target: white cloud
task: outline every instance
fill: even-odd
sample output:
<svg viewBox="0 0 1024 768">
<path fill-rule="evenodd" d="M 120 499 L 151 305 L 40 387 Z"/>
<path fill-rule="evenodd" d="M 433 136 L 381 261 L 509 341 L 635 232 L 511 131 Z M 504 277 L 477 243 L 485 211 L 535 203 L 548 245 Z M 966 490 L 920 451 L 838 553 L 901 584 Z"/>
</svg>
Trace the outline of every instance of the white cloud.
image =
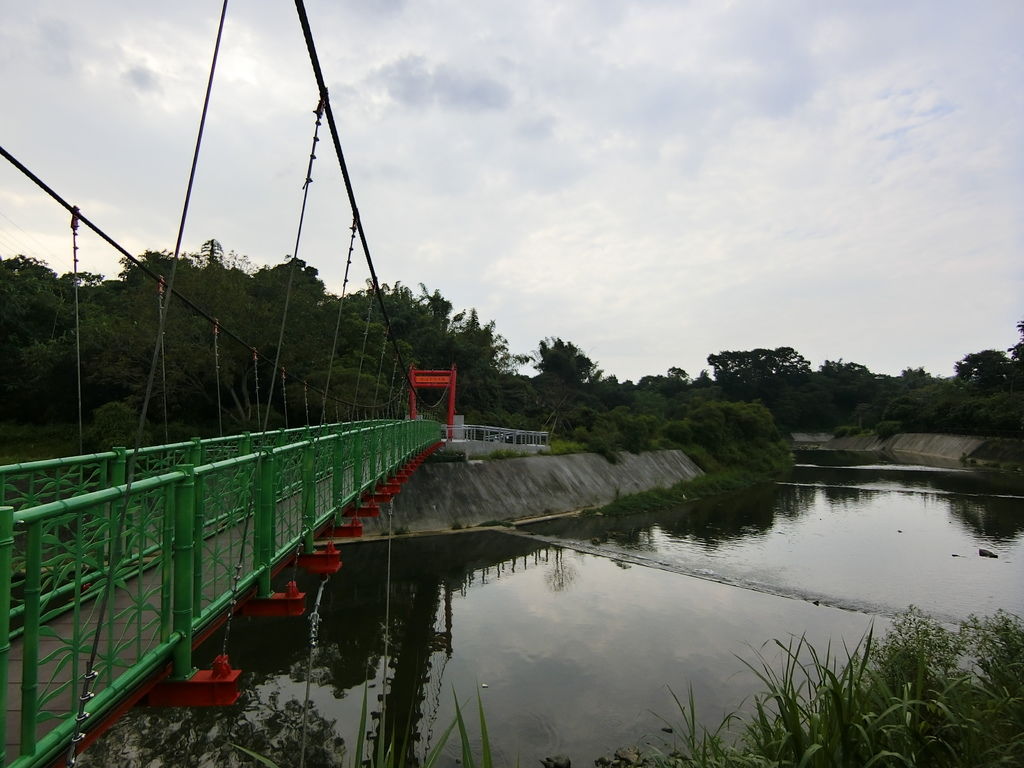
<svg viewBox="0 0 1024 768">
<path fill-rule="evenodd" d="M 459 307 L 474 305 L 522 352 L 550 334 L 570 339 L 596 357 L 605 371 L 630 379 L 679 365 L 696 374 L 708 353 L 761 346 L 791 345 L 814 361 L 842 357 L 888 373 L 913 364 L 944 374 L 965 352 L 1010 344 L 1021 315 L 1024 175 L 1024 65 L 1015 31 L 1024 28 L 1024 7 L 1012 2 L 967 6 L 950 2 L 749 5 L 707 2 L 454 3 L 309 3 L 308 7 L 373 254 L 383 280 L 436 286 Z M 216 26 L 216 10 L 194 1 L 159 7 L 103 2 L 73 17 L 68 2 L 13 5 L 0 32 L 0 134 L 3 144 L 133 250 L 171 248 Z M 289 8 L 256 4 L 231 7 L 185 246 L 194 249 L 210 236 L 264 264 L 291 252 L 317 94 L 297 21 Z M 302 253 L 339 287 L 350 220 L 324 125 Z M 0 168 L 0 210 L 22 229 L 0 216 L 0 249 L 38 242 L 59 253 L 67 224 L 15 171 Z M 97 258 L 92 271 L 114 271 L 110 254 Z"/>
</svg>

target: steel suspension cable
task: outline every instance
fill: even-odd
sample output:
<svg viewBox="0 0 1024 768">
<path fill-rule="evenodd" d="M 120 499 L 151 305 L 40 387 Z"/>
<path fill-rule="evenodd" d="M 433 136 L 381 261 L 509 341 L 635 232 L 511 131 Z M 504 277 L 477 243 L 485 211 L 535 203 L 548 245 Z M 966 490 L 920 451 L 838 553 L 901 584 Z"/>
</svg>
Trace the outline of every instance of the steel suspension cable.
<svg viewBox="0 0 1024 768">
<path fill-rule="evenodd" d="M 289 429 L 288 406 L 286 387 L 286 371 L 283 366 L 281 369 L 281 382 L 283 406 L 284 422 L 285 429 Z"/>
<path fill-rule="evenodd" d="M 219 324 L 215 319 L 213 326 L 215 372 L 217 395 L 218 431 L 220 437 L 223 437 L 223 425 L 221 391 L 219 344 L 218 340 L 220 331 Z"/>
<path fill-rule="evenodd" d="M 161 309 L 145 392 L 140 413 L 134 448 L 127 461 L 124 503 L 115 523 L 109 542 L 109 564 L 104 587 L 99 605 L 99 615 L 85 672 L 82 677 L 82 686 L 77 715 L 75 719 L 75 732 L 70 741 L 65 761 L 67 768 L 73 768 L 77 761 L 77 747 L 84 738 L 84 728 L 88 715 L 84 708 L 95 695 L 92 691 L 92 683 L 98 676 L 95 667 L 99 652 L 100 636 L 108 611 L 113 610 L 114 582 L 118 564 L 121 558 L 122 537 L 130 501 L 130 492 L 134 480 L 135 460 L 142 443 L 149 403 L 152 394 L 158 358 L 167 318 L 168 302 Z M 171 266 L 169 286 L 173 288 L 177 265 L 207 117 L 217 61 L 222 40 L 228 0 L 223 1 L 202 111 Z"/>
<path fill-rule="evenodd" d="M 0 146 L 0 154 L 24 175 L 62 207 L 77 217 L 79 222 L 85 225 L 139 270 L 156 283 L 160 283 L 161 276 L 144 262 L 132 254 L 76 207 L 72 205 L 2 146 Z M 211 322 L 215 322 L 213 315 L 208 312 L 175 288 L 168 286 L 168 292 L 197 314 Z M 244 347 L 251 348 L 250 344 L 226 327 L 221 326 L 223 332 Z"/>
<path fill-rule="evenodd" d="M 51 198 L 69 212 L 77 215 L 79 222 L 86 226 L 130 263 L 155 282 L 160 281 L 160 275 L 144 262 L 126 249 L 98 225 L 59 194 L 4 147 L 0 144 L 0 155 L 10 163 Z M 337 134 L 337 129 L 328 99 L 324 107 L 332 135 L 349 196 L 350 203 L 354 203 L 354 196 Z M 212 323 L 217 322 L 213 314 L 179 291 L 172 282 L 168 284 L 167 294 L 176 298 L 196 314 Z M 354 210 L 354 235 L 358 232 L 370 272 L 372 284 L 379 285 L 358 211 Z M 378 293 L 378 297 L 385 319 L 385 327 L 404 372 L 403 376 L 409 386 L 408 369 L 391 331 L 390 321 L 382 299 Z M 327 94 L 306 19 L 304 23 L 304 30 L 321 94 Z M 218 324 L 220 332 L 246 349 L 254 350 L 257 358 L 262 357 L 248 341 L 225 325 Z M 336 420 L 340 419 L 340 404 L 350 404 L 331 395 L 326 387 L 323 391 L 323 401 L 334 400 Z M 326 402 L 322 402 L 322 421 L 326 421 Z M 304 7 L 298 2 L 301 21 L 305 16 Z M 260 407 L 257 401 L 257 424 L 259 421 Z M 180 254 L 180 242 L 176 245 L 175 252 Z"/>
<path fill-rule="evenodd" d="M 330 383 L 337 346 L 342 316 L 342 312 L 348 284 L 356 233 L 355 219 L 350 227 L 351 233 L 343 279 L 342 291 L 340 296 L 335 328 L 327 372 L 326 382 L 323 390 L 321 420 L 321 425 L 326 421 L 326 401 L 329 393 Z"/>
<path fill-rule="evenodd" d="M 256 349 L 252 347 L 252 353 L 254 365 L 254 369 L 256 410 L 256 423 L 261 424 L 260 395 L 260 389 L 258 369 L 259 361 L 259 355 Z"/>
<path fill-rule="evenodd" d="M 70 213 L 77 215 L 78 221 L 86 226 L 142 273 L 158 285 L 163 277 L 131 253 L 77 208 L 60 195 L 2 146 L 0 146 L 0 155 L 10 163 L 55 201 Z M 168 285 L 166 291 L 169 296 L 173 296 L 193 312 L 211 323 L 217 323 L 221 333 L 244 348 L 253 352 L 257 359 L 264 357 L 251 344 L 230 328 L 218 322 L 215 316 L 175 287 Z M 336 405 L 341 404 L 349 405 L 347 401 L 339 400 L 325 392 L 325 398 L 334 401 Z M 257 416 L 257 425 L 261 420 Z M 258 414 L 263 412 L 258 409 Z"/>
<path fill-rule="evenodd" d="M 75 327 L 76 382 L 77 392 L 78 441 L 80 454 L 84 453 L 83 426 L 82 381 L 81 368 L 80 322 L 78 253 L 79 249 L 78 242 L 78 232 L 79 222 L 78 207 L 73 208 L 70 227 L 72 231 L 73 269 L 73 284 Z"/>
<path fill-rule="evenodd" d="M 375 382 L 373 399 L 374 409 L 376 410 L 379 408 L 378 403 L 378 397 L 380 386 L 380 379 L 383 371 L 383 367 L 385 352 L 387 348 L 387 339 L 383 338 L 381 345 L 381 350 Z"/>
<path fill-rule="evenodd" d="M 369 328 L 372 316 L 373 305 L 372 292 L 372 287 L 368 296 L 367 315 L 364 327 L 364 333 L 361 350 L 358 362 L 356 384 L 353 396 L 353 412 L 351 418 L 355 417 L 354 409 L 357 405 L 361 380 L 361 376 L 363 364 L 367 343 Z"/>
<path fill-rule="evenodd" d="M 389 386 L 389 393 L 388 397 L 389 401 L 389 404 L 393 404 L 394 398 L 395 381 L 397 370 L 397 359 L 393 359 L 393 369 Z"/>
<path fill-rule="evenodd" d="M 308 199 L 309 188 L 313 180 L 311 176 L 313 163 L 316 157 L 316 146 L 319 140 L 318 135 L 322 121 L 323 105 L 322 99 L 314 112 L 316 116 L 311 148 L 303 188 L 302 200 L 294 247 L 291 259 L 284 306 L 273 368 L 275 372 L 279 369 L 290 300 L 306 208 Z M 263 431 L 267 431 L 276 377 L 272 375 L 269 390 L 263 425 Z"/>
<path fill-rule="evenodd" d="M 161 381 L 161 387 L 164 435 L 164 440 L 165 444 L 169 444 L 168 425 L 167 392 L 166 365 L 165 346 L 165 334 L 161 334 L 159 341 L 160 353 Z M 158 312 L 162 314 L 164 311 L 164 302 L 166 285 L 162 279 L 158 286 Z"/>
<path fill-rule="evenodd" d="M 335 151 L 343 177 L 351 208 L 370 275 L 373 287 L 379 290 L 379 283 L 373 263 L 369 247 L 355 198 L 354 190 L 340 141 L 340 136 L 334 116 L 305 7 L 304 0 L 295 0 L 296 7 L 321 100 L 330 130 Z M 376 289 L 377 297 L 388 336 L 407 378 L 409 374 L 399 347 L 391 332 L 390 320 L 380 292 Z"/>
</svg>

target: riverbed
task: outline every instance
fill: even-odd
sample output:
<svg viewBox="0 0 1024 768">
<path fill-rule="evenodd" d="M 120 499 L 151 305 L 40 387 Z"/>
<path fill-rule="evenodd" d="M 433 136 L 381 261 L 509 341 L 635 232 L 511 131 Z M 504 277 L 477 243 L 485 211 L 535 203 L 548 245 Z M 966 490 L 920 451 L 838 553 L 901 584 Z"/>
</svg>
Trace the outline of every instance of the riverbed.
<svg viewBox="0 0 1024 768">
<path fill-rule="evenodd" d="M 324 585 L 318 646 L 310 655 L 308 619 L 235 619 L 229 644 L 232 663 L 245 671 L 241 702 L 227 709 L 134 710 L 86 753 L 81 765 L 252 765 L 229 744 L 238 742 L 289 765 L 295 765 L 309 664 L 310 704 L 307 766 L 349 764 L 365 695 L 368 737 L 406 741 L 410 755 L 423 759 L 453 719 L 456 699 L 476 732 L 478 696 L 483 705 L 497 765 L 532 765 L 547 755 L 566 753 L 578 767 L 620 746 L 636 743 L 670 750 L 681 717 L 674 696 L 685 702 L 691 690 L 702 722 L 713 725 L 758 690 L 752 666 L 777 659 L 778 646 L 802 636 L 819 646 L 854 647 L 868 631 L 884 632 L 890 618 L 912 603 L 947 623 L 1001 608 L 1024 614 L 1024 480 L 1017 474 L 896 463 L 873 457 L 822 452 L 798 455 L 797 466 L 781 481 L 655 514 L 618 518 L 588 517 L 554 520 L 509 532 L 472 532 L 345 545 L 343 570 Z M 440 765 L 455 766 L 459 755 L 456 737 L 445 749 Z M 319 582 L 298 573 L 299 585 L 313 597 Z M 219 650 L 219 636 L 200 652 L 203 663 Z M 981 558 L 978 549 L 990 550 L 998 558 Z"/>
</svg>

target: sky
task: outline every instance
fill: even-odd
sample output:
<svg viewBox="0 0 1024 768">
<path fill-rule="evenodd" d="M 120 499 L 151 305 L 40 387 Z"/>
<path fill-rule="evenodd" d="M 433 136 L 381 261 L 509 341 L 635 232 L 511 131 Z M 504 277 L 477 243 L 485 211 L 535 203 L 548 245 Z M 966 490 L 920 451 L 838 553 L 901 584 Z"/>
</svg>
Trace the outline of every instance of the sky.
<svg viewBox="0 0 1024 768">
<path fill-rule="evenodd" d="M 382 282 L 437 289 L 459 309 L 475 306 L 520 353 L 531 353 L 546 336 L 569 340 L 620 381 L 681 367 L 695 377 L 717 351 L 792 346 L 816 367 L 826 359 L 860 363 L 881 374 L 916 366 L 946 377 L 966 353 L 1014 345 L 1024 310 L 1024 4 L 1018 0 L 860 0 L 856 2 L 687 0 L 463 2 L 447 0 L 308 0 L 306 4 L 376 270 Z M 132 252 L 173 249 L 216 31 L 220 2 L 0 1 L 0 144 Z M 229 9 L 184 242 L 187 252 L 213 237 L 257 266 L 278 263 L 293 252 L 318 95 L 293 3 L 234 0 Z M 68 215 L 0 158 L 0 258 L 22 252 L 67 273 L 72 263 Z M 330 291 L 340 293 L 351 215 L 325 123 L 298 256 L 319 269 Z M 79 268 L 113 277 L 119 271 L 117 254 L 92 234 L 83 234 Z M 360 253 L 351 276 L 358 285 L 368 274 Z"/>
</svg>

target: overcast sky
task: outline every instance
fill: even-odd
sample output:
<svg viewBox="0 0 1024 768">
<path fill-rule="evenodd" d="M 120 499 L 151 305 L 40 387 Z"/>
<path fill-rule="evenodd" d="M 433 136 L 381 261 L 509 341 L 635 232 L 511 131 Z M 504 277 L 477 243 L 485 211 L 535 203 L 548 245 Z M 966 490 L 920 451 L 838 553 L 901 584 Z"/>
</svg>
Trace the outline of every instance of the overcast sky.
<svg viewBox="0 0 1024 768">
<path fill-rule="evenodd" d="M 376 269 L 382 281 L 438 289 L 459 308 L 474 306 L 507 337 L 513 352 L 531 352 L 546 335 L 569 339 L 621 380 L 682 367 L 695 376 L 717 351 L 792 345 L 813 363 L 842 358 L 891 375 L 911 365 L 945 376 L 965 353 L 1013 345 L 1024 304 L 1024 1 L 858 0 L 858 2 L 590 1 L 306 0 Z M 0 1 L 0 143 L 132 252 L 173 248 L 220 8 L 219 2 Z M 293 248 L 317 93 L 293 3 L 237 0 L 231 4 L 185 241 L 186 251 L 213 237 L 258 265 L 280 262 Z M 0 163 L 0 257 L 23 253 L 45 259 L 60 273 L 71 268 L 68 216 L 4 161 Z M 299 256 L 318 268 L 332 292 L 340 292 L 350 215 L 325 124 Z M 82 269 L 112 275 L 118 272 L 116 254 L 92 235 L 82 237 Z"/>
</svg>

